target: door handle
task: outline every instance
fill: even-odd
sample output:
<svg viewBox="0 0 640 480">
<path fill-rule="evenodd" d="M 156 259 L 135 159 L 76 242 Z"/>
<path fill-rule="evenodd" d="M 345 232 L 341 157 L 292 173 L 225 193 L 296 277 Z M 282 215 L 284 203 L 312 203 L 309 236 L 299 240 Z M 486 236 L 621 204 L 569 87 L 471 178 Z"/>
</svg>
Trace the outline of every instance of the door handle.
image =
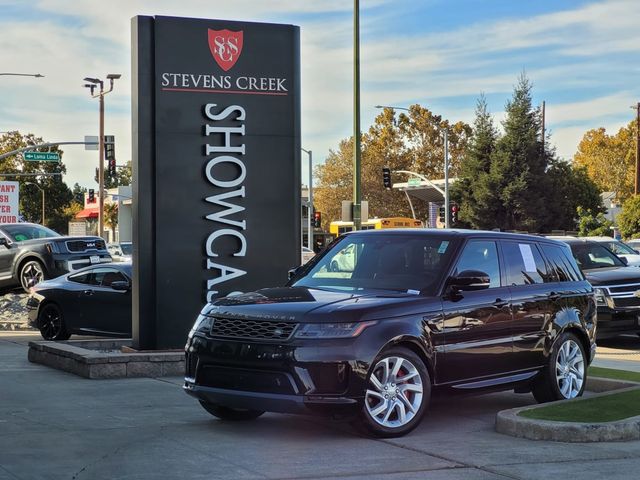
<svg viewBox="0 0 640 480">
<path fill-rule="evenodd" d="M 499 298 L 497 298 L 493 304 L 493 306 L 498 308 L 502 308 L 509 305 L 509 302 Z"/>
<path fill-rule="evenodd" d="M 84 290 L 83 293 L 84 294 L 88 296 L 90 296 L 94 294 L 94 291 L 90 289 L 86 290 Z"/>
</svg>

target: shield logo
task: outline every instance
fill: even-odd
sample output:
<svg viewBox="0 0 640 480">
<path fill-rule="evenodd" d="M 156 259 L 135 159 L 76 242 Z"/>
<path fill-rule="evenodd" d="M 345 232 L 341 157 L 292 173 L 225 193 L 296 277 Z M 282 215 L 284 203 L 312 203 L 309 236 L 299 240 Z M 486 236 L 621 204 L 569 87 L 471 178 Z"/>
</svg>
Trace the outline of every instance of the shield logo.
<svg viewBox="0 0 640 480">
<path fill-rule="evenodd" d="M 243 31 L 233 32 L 227 29 L 221 30 L 216 30 L 208 29 L 208 41 L 210 50 L 214 58 L 218 64 L 225 72 L 231 69 L 238 59 L 242 51 L 243 43 Z"/>
</svg>

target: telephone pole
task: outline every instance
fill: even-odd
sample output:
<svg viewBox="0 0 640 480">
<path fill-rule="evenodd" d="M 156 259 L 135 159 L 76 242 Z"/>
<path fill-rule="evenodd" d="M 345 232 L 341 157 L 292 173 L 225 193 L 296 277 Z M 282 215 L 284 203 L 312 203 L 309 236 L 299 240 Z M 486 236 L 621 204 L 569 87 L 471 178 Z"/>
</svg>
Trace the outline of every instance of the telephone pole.
<svg viewBox="0 0 640 480">
<path fill-rule="evenodd" d="M 640 103 L 639 101 L 635 107 L 636 111 L 636 150 L 635 173 L 635 185 L 634 194 L 638 195 L 639 191 L 640 181 Z"/>
</svg>

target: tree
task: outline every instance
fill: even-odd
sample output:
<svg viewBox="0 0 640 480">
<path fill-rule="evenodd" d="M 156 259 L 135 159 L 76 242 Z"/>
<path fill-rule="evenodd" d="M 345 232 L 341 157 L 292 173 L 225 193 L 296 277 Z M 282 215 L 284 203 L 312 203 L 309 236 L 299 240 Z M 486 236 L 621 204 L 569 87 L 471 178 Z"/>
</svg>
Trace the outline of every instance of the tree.
<svg viewBox="0 0 640 480">
<path fill-rule="evenodd" d="M 578 145 L 578 149 L 574 157 L 574 164 L 585 167 L 589 176 L 601 190 L 614 192 L 618 202 L 622 203 L 633 194 L 635 178 L 635 149 L 636 121 L 634 120 L 625 127 L 621 128 L 616 135 L 608 135 L 603 127 L 587 131 Z"/>
<path fill-rule="evenodd" d="M 492 156 L 495 150 L 498 135 L 491 116 L 488 110 L 485 96 L 481 95 L 476 104 L 476 115 L 473 128 L 473 132 L 468 144 L 464 161 L 461 166 L 458 181 L 451 186 L 451 198 L 460 205 L 459 225 L 468 227 L 475 226 L 483 228 L 489 228 L 494 224 L 497 212 L 497 203 L 489 184 L 489 178 Z"/>
<path fill-rule="evenodd" d="M 118 224 L 118 203 L 104 203 L 104 222 L 107 227 L 111 229 L 112 233 L 112 239 L 116 239 L 115 232 L 116 228 Z"/>
<path fill-rule="evenodd" d="M 452 172 L 459 169 L 468 138 L 472 128 L 461 122 L 452 125 L 419 105 L 412 105 L 408 115 L 402 114 L 397 119 L 392 108 L 385 108 L 376 118 L 373 125 L 362 136 L 362 160 L 361 177 L 362 199 L 369 201 L 369 217 L 412 216 L 411 208 L 404 194 L 396 190 L 386 191 L 382 185 L 382 168 L 386 166 L 393 171 L 401 170 L 414 171 L 432 179 L 444 178 L 442 130 L 448 128 Z M 341 201 L 353 199 L 353 139 L 341 140 L 338 150 L 331 150 L 325 164 L 316 168 L 317 185 L 314 196 L 315 209 L 322 212 L 325 230 L 329 222 L 341 218 Z M 414 205 L 417 218 L 426 219 L 428 208 L 422 201 Z M 392 174 L 393 182 L 406 181 L 407 177 L 403 174 Z"/>
<path fill-rule="evenodd" d="M 622 206 L 622 210 L 616 219 L 621 233 L 624 238 L 632 238 L 637 237 L 640 233 L 640 196 L 632 196 L 625 201 Z"/>
<path fill-rule="evenodd" d="M 72 192 L 62 180 L 61 175 L 51 176 L 38 176 L 37 174 L 50 173 L 66 173 L 66 168 L 63 162 L 41 162 L 25 161 L 22 155 L 18 154 L 0 160 L 0 177 L 9 180 L 16 180 L 20 182 L 20 210 L 25 220 L 35 222 L 42 222 L 42 197 L 39 189 L 26 183 L 30 182 L 36 184 L 45 191 L 45 217 L 47 226 L 62 233 L 67 231 L 67 218 L 64 213 L 64 209 L 68 206 L 72 199 Z M 44 143 L 43 139 L 31 134 L 22 135 L 15 130 L 0 137 L 0 153 L 11 151 L 33 145 Z M 34 176 L 15 177 L 9 176 L 13 173 L 22 173 L 35 174 Z M 59 153 L 62 159 L 63 153 L 57 146 L 46 149 L 49 151 Z M 4 178 L 2 174 L 7 174 Z"/>
<path fill-rule="evenodd" d="M 107 189 L 114 188 L 120 186 L 127 186 L 131 184 L 132 176 L 132 169 L 131 162 L 129 159 L 124 166 L 117 167 L 115 175 L 111 175 L 105 165 L 104 176 L 104 188 Z M 99 172 L 97 168 L 94 177 L 94 182 L 99 183 Z"/>
<path fill-rule="evenodd" d="M 611 232 L 611 226 L 614 224 L 604 216 L 604 213 L 600 212 L 595 213 L 591 210 L 578 207 L 577 211 L 579 219 L 578 220 L 578 231 L 580 236 L 609 236 Z"/>
</svg>

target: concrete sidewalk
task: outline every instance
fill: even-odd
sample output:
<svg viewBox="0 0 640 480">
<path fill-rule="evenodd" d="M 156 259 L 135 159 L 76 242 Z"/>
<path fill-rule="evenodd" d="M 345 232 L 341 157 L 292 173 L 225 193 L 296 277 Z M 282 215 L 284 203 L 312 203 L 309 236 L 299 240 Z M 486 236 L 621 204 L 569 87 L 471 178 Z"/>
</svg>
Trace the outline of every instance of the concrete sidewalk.
<svg viewBox="0 0 640 480">
<path fill-rule="evenodd" d="M 470 397 L 439 397 L 434 400 L 430 413 L 416 431 L 403 439 L 375 440 L 360 437 L 348 426 L 308 417 L 268 414 L 253 422 L 231 423 L 212 419 L 196 402 L 181 391 L 182 378 L 153 379 L 88 380 L 30 363 L 26 360 L 27 343 L 34 335 L 0 335 L 0 480 L 31 479 L 227 479 L 301 478 L 398 479 L 544 479 L 560 477 L 613 480 L 634 478 L 640 467 L 640 442 L 573 444 L 533 441 L 501 435 L 494 431 L 495 414 L 499 410 L 534 404 L 532 395 L 504 393 Z"/>
</svg>

